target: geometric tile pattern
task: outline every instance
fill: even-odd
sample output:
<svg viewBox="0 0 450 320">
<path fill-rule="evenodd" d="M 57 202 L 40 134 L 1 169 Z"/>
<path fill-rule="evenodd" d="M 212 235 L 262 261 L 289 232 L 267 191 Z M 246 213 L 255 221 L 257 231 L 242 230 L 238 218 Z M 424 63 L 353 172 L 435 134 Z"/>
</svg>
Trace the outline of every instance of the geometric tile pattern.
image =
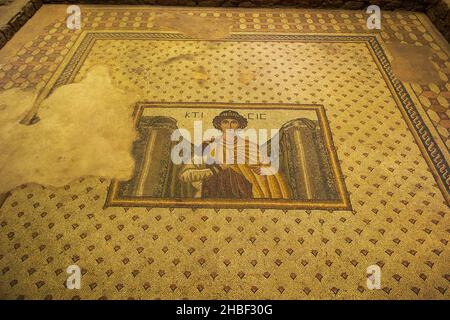
<svg viewBox="0 0 450 320">
<path fill-rule="evenodd" d="M 349 109 L 351 105 L 367 99 L 366 108 L 373 108 L 384 91 L 374 92 L 374 84 L 386 85 L 367 49 L 367 43 L 357 43 L 362 38 L 347 36 L 307 36 L 291 35 L 254 37 L 248 34 L 229 35 L 228 39 L 211 41 L 195 40 L 167 33 L 130 33 L 100 32 L 83 34 L 77 51 L 68 63 L 73 69 L 66 68 L 56 81 L 56 86 L 71 80 L 78 81 L 85 77 L 85 73 L 100 61 L 110 67 L 116 85 L 140 94 L 145 100 L 178 102 L 225 101 L 240 103 L 244 102 L 281 103 L 307 101 L 313 103 L 327 103 L 330 110 L 335 109 L 342 100 L 337 96 L 342 95 L 348 102 L 344 106 Z M 381 53 L 372 37 L 370 45 L 378 57 Z M 415 126 L 423 130 L 424 126 L 420 124 L 414 119 Z M 428 147 L 431 154 L 437 154 L 431 147 Z M 242 81 L 251 74 L 251 80 Z M 363 84 L 369 82 L 374 83 L 368 86 Z M 339 56 L 330 59 L 329 55 Z M 342 46 L 335 42 L 342 41 Z M 272 59 L 275 54 L 279 59 Z M 355 85 L 347 88 L 350 83 Z"/>
<path fill-rule="evenodd" d="M 415 196 L 424 204 L 417 209 L 407 203 L 413 196 L 406 193 L 405 198 L 393 203 L 389 194 L 377 204 L 370 200 L 365 203 L 358 203 L 354 212 L 302 211 L 276 211 L 244 210 L 196 211 L 181 209 L 110 208 L 102 210 L 109 181 L 95 178 L 77 180 L 62 189 L 54 190 L 34 185 L 26 186 L 14 192 L 2 209 L 0 270 L 1 296 L 5 298 L 97 299 L 102 298 L 272 298 L 276 299 L 291 298 L 299 299 L 314 298 L 448 299 L 448 234 L 446 220 L 447 209 L 443 206 L 435 208 L 435 196 L 417 192 Z M 365 268 L 374 262 L 382 268 L 382 290 L 367 290 L 365 283 Z M 82 290 L 64 290 L 66 275 L 65 268 L 71 264 L 78 264 L 82 269 Z M 381 191 L 374 185 L 359 188 L 375 197 Z M 401 185 L 398 189 L 412 190 Z"/>
<path fill-rule="evenodd" d="M 119 51 L 125 45 L 109 40 L 100 40 L 93 46 L 75 80 L 79 80 L 90 66 L 100 60 L 109 64 L 116 85 L 139 91 L 150 100 L 171 102 L 182 101 L 266 102 L 320 104 L 325 106 L 338 157 L 352 205 L 352 211 L 296 210 L 127 208 L 103 207 L 111 180 L 97 177 L 81 178 L 59 189 L 29 183 L 13 191 L 0 210 L 0 298 L 76 299 L 153 298 L 306 299 L 316 298 L 389 299 L 449 299 L 449 209 L 386 84 L 364 43 L 324 43 L 229 42 L 212 47 L 201 41 L 127 41 L 130 51 L 137 54 L 128 58 Z M 261 32 L 366 33 L 364 13 L 334 11 L 292 10 L 229 10 L 189 8 L 169 11 L 179 16 L 220 17 L 231 20 L 231 31 Z M 56 21 L 47 27 L 47 33 L 26 44 L 0 71 L 0 88 L 32 88 L 49 79 L 76 40 L 78 34 L 65 29 L 63 21 Z M 433 61 L 440 66 L 443 80 L 449 74 L 448 52 L 439 46 L 418 14 L 385 13 L 382 37 L 385 41 L 403 41 L 410 44 L 431 46 L 435 55 Z M 83 30 L 160 30 L 154 22 L 161 9 L 140 10 L 121 8 L 108 9 L 100 7 L 84 10 Z M 427 111 L 445 143 L 444 116 L 449 110 L 436 107 L 449 102 L 448 82 L 438 90 L 431 84 L 413 84 L 414 89 L 425 108 L 424 95 L 430 102 Z M 82 267 L 82 286 L 80 290 L 65 290 L 66 269 L 71 263 Z M 366 267 L 377 263 L 382 269 L 382 290 L 368 290 L 366 286 Z M 161 63 L 178 54 L 195 58 L 180 61 L 174 66 Z M 252 72 L 255 78 L 249 84 L 240 82 L 239 73 Z M 194 78 L 197 73 L 207 73 L 208 82 Z M 236 59 L 236 51 L 244 55 Z M 428 90 L 436 94 L 434 101 Z"/>
</svg>

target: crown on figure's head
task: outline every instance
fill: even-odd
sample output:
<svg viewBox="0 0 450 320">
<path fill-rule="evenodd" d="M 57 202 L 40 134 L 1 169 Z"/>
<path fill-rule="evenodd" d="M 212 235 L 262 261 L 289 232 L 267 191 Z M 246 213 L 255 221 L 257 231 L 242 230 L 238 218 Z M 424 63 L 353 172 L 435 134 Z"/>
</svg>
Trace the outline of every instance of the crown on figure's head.
<svg viewBox="0 0 450 320">
<path fill-rule="evenodd" d="M 237 112 L 232 110 L 227 110 L 223 111 L 217 116 L 213 119 L 213 124 L 215 128 L 220 130 L 220 124 L 222 120 L 227 119 L 233 119 L 238 121 L 240 130 L 246 127 L 247 127 L 247 119 L 241 115 Z"/>
</svg>

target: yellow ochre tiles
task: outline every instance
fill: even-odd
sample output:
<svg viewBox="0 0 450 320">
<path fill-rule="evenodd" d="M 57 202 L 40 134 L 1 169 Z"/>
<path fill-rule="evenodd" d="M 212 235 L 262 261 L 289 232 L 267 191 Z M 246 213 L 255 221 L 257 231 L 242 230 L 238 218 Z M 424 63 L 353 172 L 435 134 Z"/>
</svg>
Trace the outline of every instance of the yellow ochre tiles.
<svg viewBox="0 0 450 320">
<path fill-rule="evenodd" d="M 29 183 L 12 190 L 0 210 L 0 297 L 10 299 L 153 299 L 157 298 L 178 299 L 447 299 L 450 278 L 448 240 L 448 208 L 444 184 L 437 175 L 404 111 L 386 71 L 380 64 L 367 36 L 376 36 L 387 58 L 394 63 L 404 57 L 389 49 L 393 43 L 429 48 L 430 62 L 437 71 L 425 83 L 405 82 L 406 89 L 426 125 L 433 127 L 432 135 L 444 156 L 448 158 L 449 51 L 436 36 L 424 15 L 407 12 L 385 12 L 381 32 L 367 31 L 364 11 L 278 10 L 103 7 L 82 6 L 82 31 L 70 31 L 65 27 L 64 14 L 54 15 L 34 38 L 18 45 L 17 54 L 1 61 L 0 84 L 1 89 L 51 89 L 59 85 L 81 81 L 93 67 L 100 64 L 108 66 L 113 85 L 137 93 L 143 100 L 162 103 L 295 104 L 323 105 L 352 208 L 344 210 L 312 210 L 104 207 L 111 178 L 81 177 L 60 188 Z M 65 289 L 66 268 L 74 263 L 82 268 L 81 290 Z M 369 290 L 366 285 L 366 267 L 375 264 L 382 269 L 381 290 Z M 146 37 L 150 31 L 165 35 L 181 35 L 178 40 Z M 77 63 L 66 76 L 57 77 L 57 72 L 69 65 L 71 60 Z M 203 18 L 206 26 L 221 24 L 202 35 L 202 28 L 196 27 Z M 50 16 L 57 6 L 43 6 L 38 14 Z M 325 35 L 330 38 L 308 38 L 303 35 Z M 85 47 L 82 39 L 96 39 Z M 361 36 L 358 42 L 344 36 Z M 34 17 L 29 23 L 40 24 Z"/>
</svg>

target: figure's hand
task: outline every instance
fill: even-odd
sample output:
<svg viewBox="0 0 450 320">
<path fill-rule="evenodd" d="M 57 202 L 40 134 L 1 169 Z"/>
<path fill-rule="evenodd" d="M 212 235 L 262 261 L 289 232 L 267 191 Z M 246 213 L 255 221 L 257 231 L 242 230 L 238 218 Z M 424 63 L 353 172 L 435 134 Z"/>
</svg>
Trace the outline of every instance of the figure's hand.
<svg viewBox="0 0 450 320">
<path fill-rule="evenodd" d="M 250 168 L 257 174 L 260 175 L 261 173 L 261 167 L 259 166 L 254 166 Z"/>
</svg>

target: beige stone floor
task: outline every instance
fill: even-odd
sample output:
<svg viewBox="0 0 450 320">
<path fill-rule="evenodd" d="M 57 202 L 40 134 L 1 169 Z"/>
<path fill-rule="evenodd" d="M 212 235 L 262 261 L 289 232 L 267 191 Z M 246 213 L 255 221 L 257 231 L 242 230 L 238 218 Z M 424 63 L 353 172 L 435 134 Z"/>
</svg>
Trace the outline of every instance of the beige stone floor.
<svg viewBox="0 0 450 320">
<path fill-rule="evenodd" d="M 353 11 L 216 9 L 82 6 L 82 31 L 70 31 L 65 26 L 65 6 L 48 5 L 42 7 L 0 52 L 0 89 L 46 92 L 66 83 L 78 83 L 57 89 L 38 112 L 40 122 L 23 130 L 16 124 L 0 129 L 15 140 L 1 142 L 8 158 L 1 157 L 2 185 L 16 185 L 0 210 L 0 297 L 11 299 L 185 298 L 194 299 L 226 298 L 235 299 L 449 299 L 448 200 L 445 183 L 437 178 L 394 93 L 367 43 L 348 40 L 345 36 L 376 36 L 392 65 L 395 76 L 403 82 L 448 164 L 449 128 L 449 45 L 439 37 L 424 15 L 410 12 L 384 12 L 381 32 L 367 31 L 364 12 Z M 114 107 L 114 101 L 136 100 L 168 102 L 287 103 L 324 105 L 353 210 L 258 210 L 103 207 L 111 179 L 125 176 L 130 168 L 126 152 L 132 136 L 127 130 L 133 109 Z M 83 270 L 81 290 L 65 289 L 66 267 L 77 263 Z M 377 263 L 382 269 L 382 290 L 368 290 L 366 286 L 366 268 Z M 13 91 L 16 98 L 0 102 L 15 110 L 16 122 L 31 106 L 27 99 Z M 66 74 L 64 69 L 80 52 L 80 66 Z M 84 51 L 82 39 L 97 34 L 104 34 Z M 155 39 L 144 34 L 157 31 L 169 39 Z M 100 65 L 107 67 L 108 73 L 90 73 Z M 54 151 L 68 160 L 51 162 Z M 304 35 L 335 36 L 326 41 Z M 181 41 L 170 41 L 171 35 L 181 35 Z"/>
</svg>

